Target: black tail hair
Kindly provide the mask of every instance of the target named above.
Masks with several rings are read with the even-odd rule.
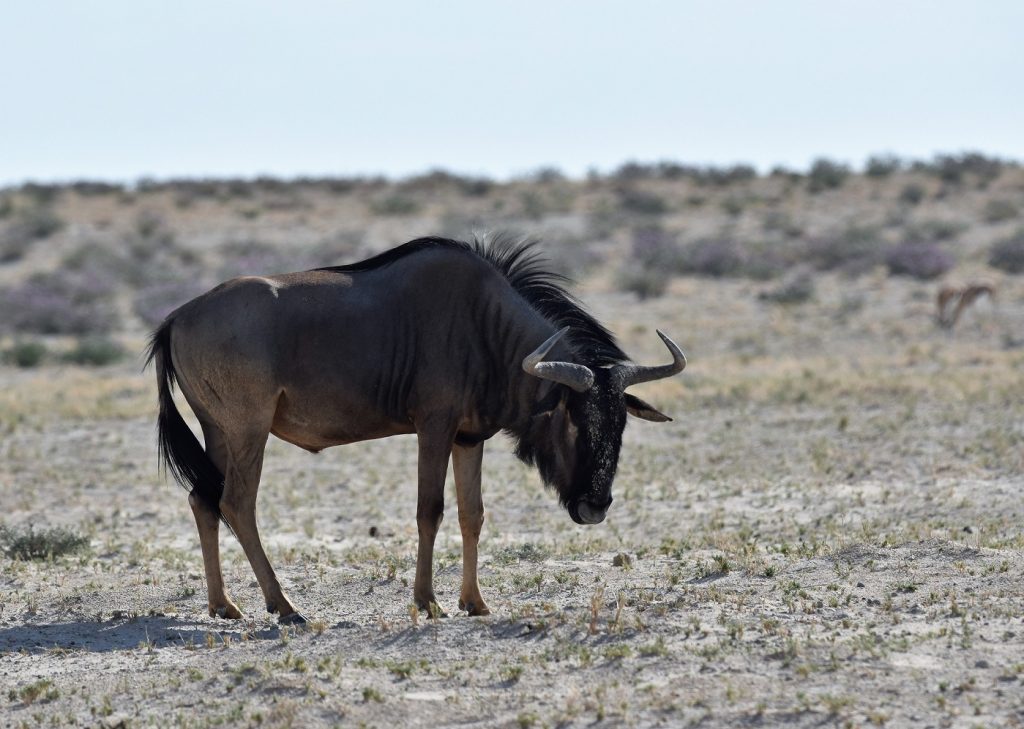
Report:
[[[173,391],[177,378],[171,354],[171,332],[173,320],[169,317],[152,333],[144,368],[155,359],[159,394],[158,439],[159,458],[164,469],[169,470],[178,482],[208,506],[223,520],[219,504],[223,491],[224,477],[208,455],[180,414],[173,400]]]

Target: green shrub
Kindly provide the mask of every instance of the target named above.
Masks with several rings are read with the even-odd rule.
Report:
[[[26,527],[12,528],[0,525],[0,546],[10,559],[46,559],[76,552],[88,546],[89,539],[70,530],[58,527],[36,531],[31,523]]]
[[[907,226],[904,233],[905,240],[925,242],[949,240],[953,240],[966,230],[967,226],[959,222],[940,220],[927,220]]]
[[[721,204],[722,210],[731,217],[737,217],[741,215],[744,209],[746,202],[745,200],[739,197],[732,196],[724,200]]]
[[[889,249],[886,255],[886,261],[890,274],[907,276],[922,280],[928,280],[936,278],[950,270],[955,264],[955,257],[937,244],[912,241],[905,241]]]
[[[926,194],[926,190],[921,184],[915,183],[909,183],[900,191],[899,200],[904,203],[911,205],[917,205],[923,200]]]
[[[617,279],[618,288],[623,291],[635,294],[642,300],[650,298],[656,298],[662,296],[666,290],[670,279],[669,273],[666,269],[657,267],[647,267],[637,262],[632,262],[619,271]]]
[[[23,226],[16,223],[0,229],[0,263],[9,263],[22,259],[30,248],[33,240],[26,232]]]
[[[741,276],[744,263],[744,252],[734,239],[726,237],[713,237],[692,242],[680,251],[680,268],[683,272],[711,277]]]
[[[882,178],[887,177],[903,168],[903,163],[899,158],[894,155],[873,155],[867,161],[865,167],[865,173],[868,177],[877,178]]]
[[[1013,274],[1024,273],[1024,228],[1020,228],[1014,235],[996,242],[990,249],[989,264],[994,267]]]
[[[775,288],[761,293],[759,299],[780,304],[798,304],[807,302],[813,297],[815,289],[812,274],[806,270],[801,270],[788,277]]]
[[[847,165],[823,158],[819,158],[812,165],[808,174],[808,188],[810,192],[814,193],[829,189],[835,189],[840,188],[851,172]]]
[[[652,193],[627,187],[619,190],[619,199],[622,209],[628,212],[646,215],[661,215],[668,212],[669,207],[666,201],[662,197]]]
[[[39,205],[22,211],[18,217],[27,235],[35,239],[45,239],[62,228],[65,224],[49,206]]]
[[[983,211],[983,217],[986,222],[991,223],[996,223],[1003,222],[1017,218],[1020,213],[1018,206],[1010,200],[1000,199],[994,199],[987,202]]]
[[[29,340],[30,341],[17,342],[3,352],[2,357],[3,362],[23,368],[33,368],[42,363],[48,353],[45,344],[39,341]]]
[[[394,194],[383,198],[374,202],[371,206],[372,212],[377,215],[392,216],[401,216],[413,214],[419,210],[420,206],[415,200],[408,196]]]
[[[852,225],[840,231],[813,238],[809,241],[805,253],[805,260],[819,270],[841,270],[850,274],[864,273],[882,261],[883,251],[880,232],[874,227]]]
[[[48,206],[36,206],[16,212],[13,219],[0,232],[0,263],[4,263],[19,260],[25,255],[34,241],[47,238],[62,228],[64,223]]]
[[[10,289],[0,289],[0,309],[6,312],[0,322],[0,328],[29,333],[82,335],[104,333],[115,329],[118,323],[117,310],[113,299],[114,281],[108,272],[91,268],[83,271],[60,270],[36,274],[23,283]]]
[[[124,358],[125,350],[119,343],[104,337],[89,337],[78,340],[75,348],[64,355],[63,360],[71,364],[89,366],[103,366],[117,362]]]

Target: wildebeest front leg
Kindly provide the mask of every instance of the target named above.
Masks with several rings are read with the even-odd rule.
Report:
[[[467,611],[469,615],[489,615],[490,612],[480,593],[477,576],[478,542],[484,518],[484,511],[481,489],[481,468],[484,444],[482,442],[474,446],[466,448],[455,445],[452,452],[452,458],[457,497],[459,522],[463,540],[463,572],[459,608]]]
[[[452,447],[452,436],[446,433],[442,435],[422,431],[418,436],[418,486],[417,519],[419,538],[416,573],[414,587],[414,600],[417,607],[422,610],[438,609],[436,597],[433,588],[433,578],[432,561],[435,538],[443,517],[445,476]]]

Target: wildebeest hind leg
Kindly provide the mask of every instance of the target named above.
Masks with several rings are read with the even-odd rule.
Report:
[[[414,589],[414,602],[420,610],[439,610],[433,587],[432,559],[435,539],[443,516],[445,479],[452,446],[452,436],[420,432],[418,436],[418,486],[417,519],[419,541]]]
[[[257,525],[255,508],[265,446],[270,428],[259,433],[250,433],[243,437],[229,436],[227,440],[228,462],[225,474],[225,486],[220,506],[225,518],[234,531],[252,568],[264,595],[268,612],[278,614],[280,623],[302,623],[306,622],[284,593],[262,545]]]
[[[220,521],[216,513],[194,493],[189,495],[189,502],[197,524],[202,552],[208,592],[208,605],[210,617],[219,617],[229,619],[239,619],[243,617],[241,611],[228,595],[225,589],[221,566],[219,550],[219,529]],[[225,472],[227,460],[222,438],[213,425],[201,423],[208,455],[221,473]]]
[[[457,498],[459,522],[463,540],[463,573],[459,604],[459,609],[466,610],[469,615],[489,615],[490,612],[480,593],[477,576],[478,542],[484,518],[484,511],[481,489],[481,468],[484,444],[482,442],[470,448],[455,446],[452,452],[452,459]]]

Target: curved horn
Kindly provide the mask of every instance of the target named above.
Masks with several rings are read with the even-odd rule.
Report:
[[[617,367],[615,375],[622,390],[636,384],[667,378],[682,372],[687,363],[686,358],[679,346],[661,331],[656,329],[658,335],[672,354],[673,360],[672,364],[657,366],[623,365]]]
[[[568,331],[570,327],[565,327],[554,334],[523,360],[522,367],[525,372],[536,377],[556,382],[568,386],[577,392],[583,392],[591,388],[594,382],[594,374],[587,366],[566,362],[557,361],[547,362],[542,360],[564,334]]]

